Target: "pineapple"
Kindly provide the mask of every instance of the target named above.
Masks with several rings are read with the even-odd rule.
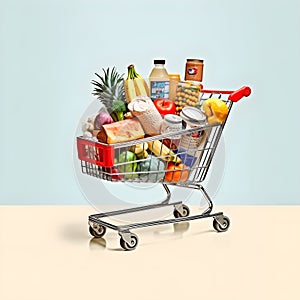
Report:
[[[104,75],[103,77],[96,73],[94,74],[101,80],[97,81],[93,79],[91,83],[95,86],[92,94],[96,96],[99,100],[106,108],[111,115],[115,122],[124,119],[124,114],[127,110],[126,104],[126,100],[124,88],[124,82],[123,78],[124,74],[119,74],[116,70],[114,66],[111,70],[108,67],[107,70],[103,69]]]

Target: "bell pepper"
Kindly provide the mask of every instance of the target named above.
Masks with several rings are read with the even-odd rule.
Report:
[[[120,173],[125,173],[124,176],[126,178],[134,178],[138,177],[138,174],[132,174],[132,172],[135,172],[137,168],[137,162],[135,162],[137,159],[136,154],[130,151],[125,151],[120,153],[119,157],[115,160],[115,164],[117,164],[117,167]]]
[[[188,179],[189,173],[189,169],[186,165],[182,163],[178,164],[174,164],[173,162],[169,162],[167,166],[167,171],[165,176],[165,180],[168,182],[184,182]]]

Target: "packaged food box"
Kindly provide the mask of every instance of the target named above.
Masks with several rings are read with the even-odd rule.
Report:
[[[200,99],[200,84],[188,81],[181,81],[177,83],[176,96],[175,102],[176,106],[176,114],[180,114],[181,110],[185,107],[190,106],[194,107],[199,105]]]

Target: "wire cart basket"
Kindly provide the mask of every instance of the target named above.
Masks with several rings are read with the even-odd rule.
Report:
[[[206,218],[213,218],[213,226],[216,231],[223,232],[230,227],[230,219],[221,212],[213,212],[213,202],[201,183],[205,180],[225,125],[234,103],[251,94],[251,89],[245,86],[235,91],[207,90],[201,90],[200,101],[200,108],[205,100],[212,97],[221,99],[226,103],[229,112],[225,122],[211,125],[207,124],[174,132],[167,133],[123,143],[109,144],[98,142],[81,136],[77,138],[77,149],[82,173],[103,180],[119,182],[161,183],[166,193],[166,198],[160,203],[140,206],[90,215],[88,219],[90,234],[95,237],[102,237],[106,232],[107,228],[117,231],[120,236],[120,245],[125,250],[132,250],[136,248],[138,243],[138,237],[132,230],[138,228],[164,224],[177,223]],[[172,205],[174,218],[120,225],[115,225],[103,219],[108,217],[164,207]],[[189,207],[181,201],[171,201],[171,193],[167,185],[174,185],[199,190],[209,206],[200,214],[190,215]],[[168,164],[174,157],[172,153],[166,153],[165,148],[175,136],[180,138],[176,156],[180,158],[184,168],[176,167],[176,164]],[[146,150],[149,155],[145,158],[136,158],[129,161],[129,153],[144,153]],[[149,149],[153,150],[156,146],[155,156]],[[118,159],[122,155],[122,160]]]

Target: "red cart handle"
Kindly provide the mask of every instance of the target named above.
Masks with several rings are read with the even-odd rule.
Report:
[[[229,94],[228,100],[232,101],[233,102],[237,102],[243,98],[244,97],[248,97],[251,93],[251,88],[247,86],[244,86],[239,89],[235,91],[230,91],[212,90],[201,90],[201,92],[206,93],[226,94]]]
[[[251,93],[251,88],[247,86],[243,86],[243,87],[236,91],[232,92],[228,98],[228,100],[230,100],[234,102],[237,102],[244,97],[248,97]]]

